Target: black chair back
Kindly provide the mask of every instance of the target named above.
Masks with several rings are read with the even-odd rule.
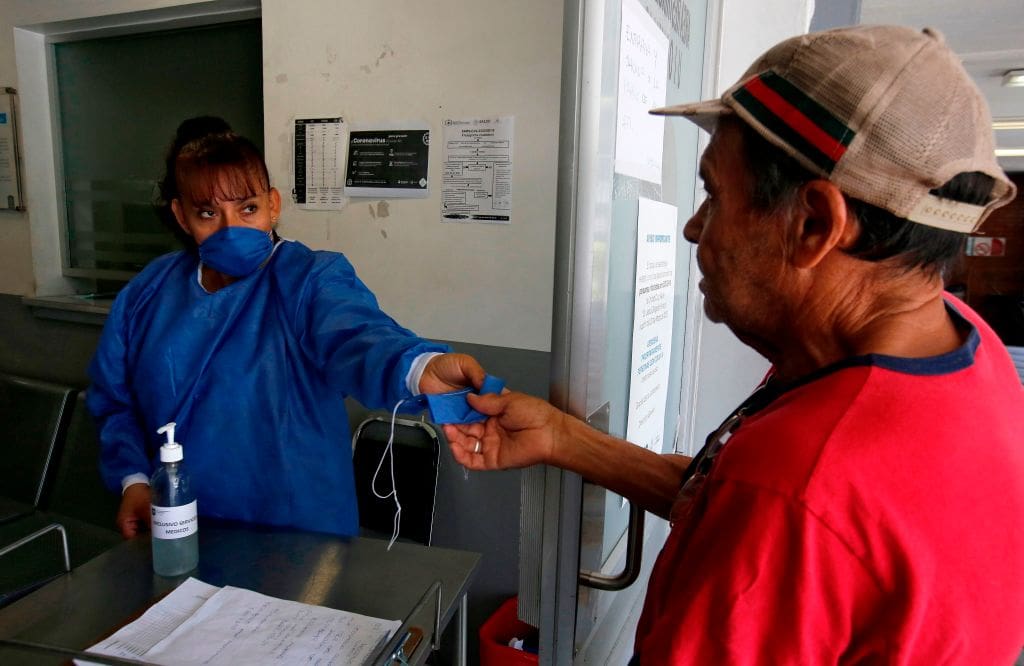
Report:
[[[46,510],[110,529],[113,528],[121,497],[106,488],[99,473],[100,446],[93,420],[85,405],[85,391],[79,393],[74,402],[63,449],[58,461],[54,483],[45,495],[44,506]]]
[[[45,488],[53,471],[53,462],[60,453],[59,449],[67,428],[74,388],[8,375],[0,374],[0,479],[0,495],[33,506],[39,506]]]
[[[437,483],[440,446],[438,434],[432,425],[424,422],[400,417],[395,420],[393,449],[395,481],[402,510],[399,538],[430,546]],[[395,507],[393,498],[382,499],[376,496],[371,488],[372,480],[387,446],[391,430],[391,416],[374,416],[365,420],[357,427],[353,437],[353,461],[361,527],[366,535],[389,538],[393,530]],[[389,462],[385,460],[377,476],[376,489],[380,495],[388,495],[392,488]]]

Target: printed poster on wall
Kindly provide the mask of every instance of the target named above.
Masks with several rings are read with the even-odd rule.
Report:
[[[328,118],[299,118],[294,121],[294,182],[293,199],[300,208],[310,210],[341,210],[346,202],[343,193],[342,177],[343,171],[344,124],[342,117]]]
[[[656,452],[662,451],[672,342],[675,284],[677,208],[671,205],[641,198],[638,203],[636,269],[630,381],[626,440]]]
[[[650,115],[648,110],[665,105],[667,87],[669,40],[637,0],[625,0],[622,4],[622,22],[620,38],[614,172],[661,184],[664,131],[664,117]]]
[[[388,124],[371,127],[352,128],[349,135],[345,191],[346,195],[356,197],[399,198],[424,198],[429,195],[428,182],[428,164],[430,133],[427,123],[405,123],[401,124]]]
[[[512,217],[512,149],[514,133],[514,117],[502,117],[467,119],[445,119],[444,124],[444,144],[445,152],[442,187],[441,222],[473,222],[510,224]]]
[[[17,144],[17,132],[15,122],[15,96],[12,89],[6,89],[0,88],[0,210],[24,210],[22,197]]]

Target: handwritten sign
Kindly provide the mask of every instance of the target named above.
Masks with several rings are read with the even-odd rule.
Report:
[[[615,165],[615,172],[659,184],[661,180],[664,127],[664,118],[648,114],[650,109],[665,105],[669,40],[637,0],[625,0],[622,5],[622,20],[620,40]]]

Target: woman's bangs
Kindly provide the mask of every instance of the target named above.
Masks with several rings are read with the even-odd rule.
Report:
[[[180,194],[194,202],[228,201],[245,199],[269,191],[269,184],[260,169],[252,165],[240,164],[218,164],[202,163],[178,164],[176,177]]]

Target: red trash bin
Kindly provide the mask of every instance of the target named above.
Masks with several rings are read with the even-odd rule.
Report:
[[[530,666],[538,664],[538,655],[511,647],[507,644],[514,637],[522,639],[538,631],[533,626],[519,620],[517,616],[517,597],[512,597],[504,602],[479,628],[479,645],[481,666]]]

